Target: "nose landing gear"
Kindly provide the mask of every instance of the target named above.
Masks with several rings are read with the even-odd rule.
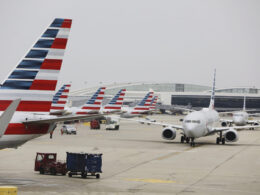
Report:
[[[184,143],[186,140],[186,143],[189,143],[190,142],[190,138],[185,136],[184,134],[182,137],[181,135],[181,143]]]

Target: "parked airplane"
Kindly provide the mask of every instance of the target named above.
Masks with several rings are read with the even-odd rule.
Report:
[[[215,81],[216,71],[214,71],[214,76],[212,94],[211,93],[210,103],[208,108],[204,108],[199,111],[194,111],[188,114],[184,119],[182,125],[168,124],[156,122],[138,121],[140,122],[165,126],[162,133],[162,137],[167,140],[172,140],[176,138],[176,130],[182,130],[183,132],[181,138],[181,143],[184,143],[185,139],[188,144],[190,142],[190,146],[195,146],[194,140],[198,138],[215,134],[219,132],[219,136],[216,138],[216,142],[218,145],[221,141],[223,145],[226,142],[236,142],[238,139],[238,134],[236,130],[244,128],[249,128],[252,126],[236,127],[238,126],[230,127],[214,127],[214,124],[219,121],[219,113],[214,109],[215,91]]]
[[[233,116],[231,120],[225,119],[221,119],[221,125],[224,127],[228,126],[232,126],[232,124],[235,124],[237,126],[244,126],[250,124],[253,128],[253,124],[255,126],[259,125],[259,121],[255,120],[249,120],[249,116],[252,115],[252,116],[256,114],[249,114],[246,109],[246,96],[244,96],[244,100],[243,107],[242,111],[232,112],[224,112],[227,113],[231,113]]]
[[[105,89],[107,88],[103,87],[100,87],[93,95],[83,106],[79,108],[80,107],[74,107],[66,108],[67,115],[68,114],[77,115],[94,114],[99,113],[103,99],[104,99]]]
[[[151,101],[151,104],[149,110],[151,112],[156,110],[156,105],[158,100],[158,96],[154,96]]]
[[[127,89],[121,89],[112,99],[108,104],[102,107],[101,108],[100,113],[107,113],[120,112],[122,107],[125,94],[126,90]]]
[[[50,114],[55,115],[61,115],[66,112],[65,109],[66,103],[67,105],[68,96],[71,85],[70,84],[66,84],[62,86],[54,96],[52,102],[50,113]]]
[[[146,96],[144,97],[142,101],[135,106],[133,107],[122,107],[122,112],[123,112],[120,117],[125,118],[129,118],[139,116],[142,114],[148,113],[149,112],[152,99],[153,95],[153,92],[148,92]]]
[[[84,119],[92,120],[101,116],[102,115],[80,116],[58,117],[57,116],[49,115],[53,98],[55,91],[57,82],[57,78],[60,71],[65,50],[72,21],[71,19],[59,19],[54,20],[52,23],[33,47],[5,80],[0,87],[0,114],[4,112],[13,100],[20,99],[21,100],[6,130],[0,139],[0,149],[10,147],[16,148],[21,145],[30,140],[50,132],[54,130],[57,122]]]

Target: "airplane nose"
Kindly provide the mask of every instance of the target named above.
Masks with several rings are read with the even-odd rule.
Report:
[[[194,125],[186,125],[184,129],[185,133],[186,136],[189,137],[194,137],[194,132],[195,128]]]

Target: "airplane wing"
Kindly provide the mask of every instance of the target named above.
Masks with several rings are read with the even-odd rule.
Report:
[[[231,119],[220,119],[220,123],[221,122],[233,123],[233,120]]]
[[[253,125],[255,126],[253,127],[255,127],[258,123],[259,124],[260,121],[256,120],[248,120],[248,122],[246,123]],[[255,125],[253,124],[257,124],[256,125]]]
[[[181,110],[189,112],[193,112],[198,110],[187,108],[177,106],[173,106],[174,109]]]
[[[120,118],[124,120],[125,120],[138,122],[150,125],[152,124],[153,125],[157,125],[165,127],[171,127],[177,129],[183,129],[182,125],[178,125],[166,123],[160,122],[155,122],[147,120],[134,119],[124,118]]]
[[[21,100],[22,99],[18,99],[14,100],[2,114],[0,117],[0,136],[1,138],[4,134],[8,126],[8,125],[12,118]]]
[[[209,134],[213,134],[214,133],[226,131],[230,129],[240,130],[245,129],[255,128],[259,128],[260,126],[260,125],[254,125],[256,126],[249,125],[247,126],[241,126],[225,127],[216,127],[212,129],[209,133]]]
[[[260,115],[260,113],[254,113],[252,114],[247,114],[250,116],[254,116],[259,117]]]
[[[84,115],[68,116],[58,117],[46,119],[33,120],[29,120],[25,122],[22,123],[24,124],[46,124],[62,122],[66,121],[83,120],[83,119],[89,121],[96,119],[101,119],[106,115],[104,114],[93,114],[89,115]]]

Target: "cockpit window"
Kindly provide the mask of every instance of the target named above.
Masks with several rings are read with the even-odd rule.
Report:
[[[192,123],[195,123],[200,124],[200,120],[192,120]]]
[[[244,115],[238,113],[233,115],[238,117],[241,116],[242,116]]]
[[[200,120],[186,120],[183,122],[188,123],[195,123],[200,124]]]

